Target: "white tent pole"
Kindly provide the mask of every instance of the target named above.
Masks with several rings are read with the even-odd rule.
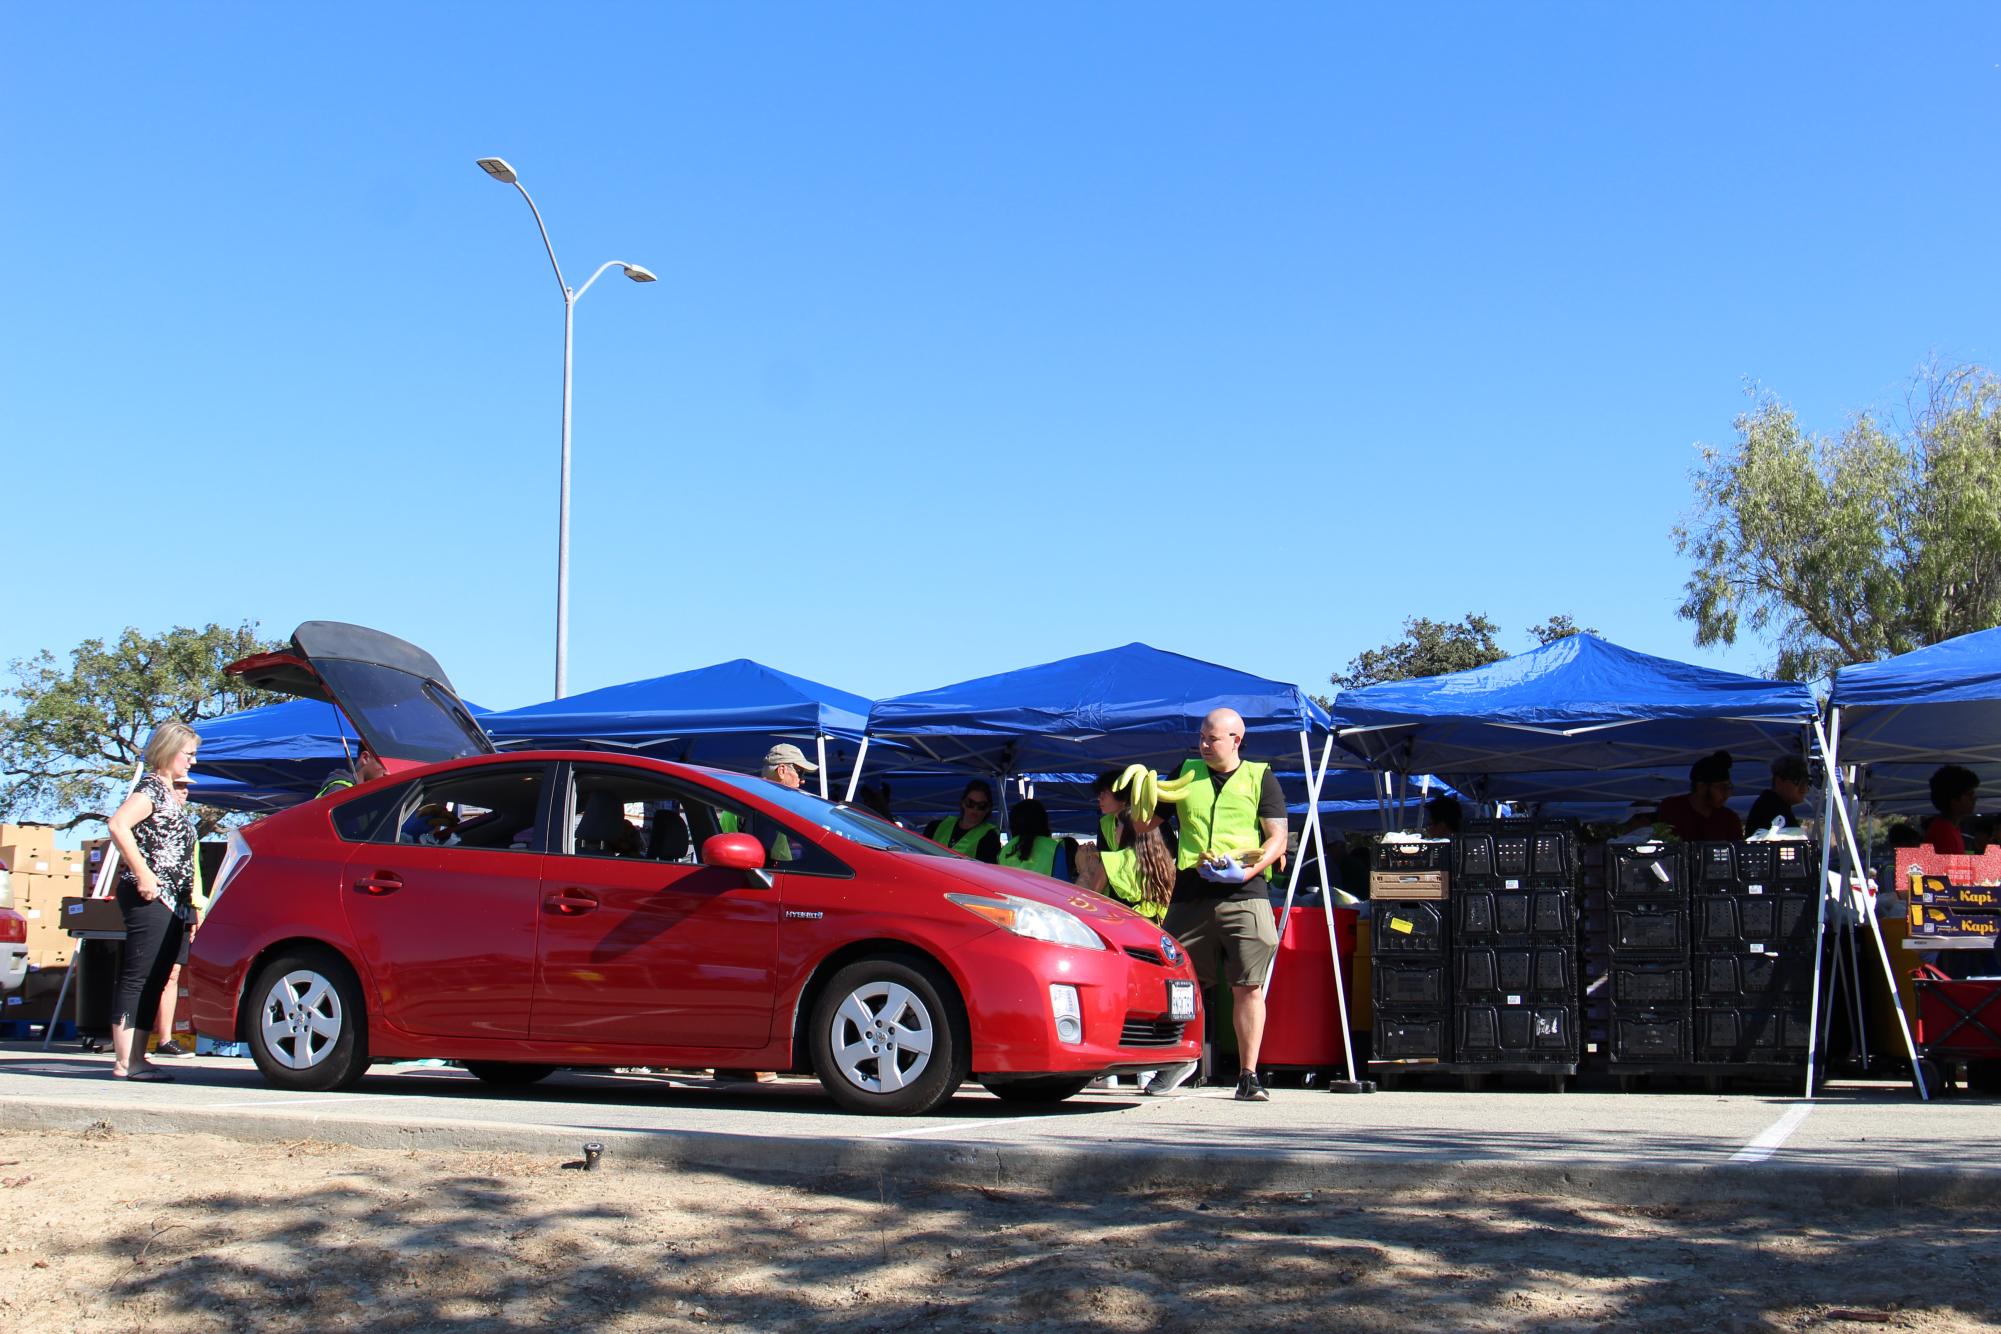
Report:
[[[1817,911],[1817,927],[1812,974],[1812,1009],[1810,1014],[1806,1084],[1803,1097],[1813,1097],[1815,1060],[1818,1050],[1825,928],[1830,890],[1828,880],[1833,854],[1834,805],[1838,783],[1836,763],[1828,733],[1821,733],[1817,717],[1815,727],[1823,764],[1824,803],[1820,830],[1822,849],[1817,883],[1820,901]],[[1839,740],[1839,709],[1832,710],[1832,738]]]
[[[1318,791],[1323,789],[1327,767],[1331,763],[1332,734],[1324,740],[1320,763],[1315,779],[1316,794],[1312,806],[1318,853],[1318,871],[1324,916],[1329,937],[1331,960],[1342,1041],[1343,1058],[1348,1080],[1354,1082],[1358,1077],[1355,1065],[1349,1009],[1339,951],[1339,939],[1332,901],[1332,886],[1329,871],[1329,853],[1319,821]],[[1302,746],[1306,744],[1306,733],[1302,732]]]
[[[826,734],[817,734],[816,740],[819,794],[824,801],[829,797],[829,779],[827,765],[826,743],[827,739]]]
[[[1914,1084],[1921,1101],[1929,1101],[1930,1097],[1918,1059],[1908,1021],[1897,986],[1895,974],[1872,902],[1865,896],[1862,907],[1876,944],[1880,964],[1898,1020],[1900,1032],[1911,1065]],[[1847,864],[1841,875],[1843,894],[1849,894],[1849,882],[1853,876],[1867,876],[1867,869],[1860,861],[1859,845],[1850,816],[1846,799],[1837,802],[1836,811],[1840,818]]]
[[[865,733],[860,740],[857,754],[843,801],[850,803],[854,801],[870,739]]]

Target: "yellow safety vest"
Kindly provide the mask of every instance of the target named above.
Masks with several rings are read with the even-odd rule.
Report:
[[[988,833],[997,832],[996,827],[992,822],[984,822],[960,835],[958,831],[956,817],[946,817],[938,827],[934,840],[968,857],[975,857],[980,844]]]
[[[1185,761],[1176,776],[1195,775],[1188,797],[1175,805],[1180,827],[1176,864],[1182,871],[1196,866],[1208,853],[1235,853],[1261,846],[1264,839],[1257,812],[1263,779],[1270,766],[1264,763],[1244,761],[1229,775],[1219,792],[1214,786],[1207,764],[1198,757]],[[1262,874],[1270,879],[1270,866]]]
[[[1025,839],[1013,839],[1001,851],[997,860],[1000,865],[1037,872],[1045,876],[1053,876],[1056,856],[1060,846],[1055,838],[1037,836],[1032,847],[1024,850]]]

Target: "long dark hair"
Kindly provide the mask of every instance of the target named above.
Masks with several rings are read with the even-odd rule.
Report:
[[[1045,807],[1040,801],[1032,798],[1015,803],[1009,810],[1011,838],[1020,843],[1025,850],[1033,850],[1036,839],[1053,837],[1050,821]]]

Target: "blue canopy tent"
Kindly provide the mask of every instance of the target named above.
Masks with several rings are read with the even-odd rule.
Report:
[[[1843,667],[1835,674],[1830,702],[1830,737],[1841,765],[1862,765],[1858,794],[1871,802],[1929,809],[1928,777],[1943,763],[1956,763],[1975,770],[1985,786],[2001,783],[2001,627],[1965,635],[1886,660]]]
[[[349,766],[361,742],[352,726],[334,704],[301,698],[198,722],[193,727],[201,742],[197,763],[190,776],[190,800],[228,810],[271,813],[312,797],[335,770]],[[467,707],[476,716],[485,716],[487,711],[468,702]]]
[[[832,759],[843,765],[860,747],[868,720],[869,700],[744,658],[731,661],[488,715],[481,720],[499,747],[537,745],[627,751],[657,758],[743,771],[755,770],[774,741],[795,741],[820,767],[821,795],[827,795],[829,742],[836,743]]]
[[[937,767],[995,778],[1003,788],[1031,773],[1087,772],[1139,763],[1171,775],[1194,752],[1202,721],[1215,708],[1233,708],[1245,719],[1244,757],[1286,763],[1295,753],[1309,774],[1308,805],[1313,806],[1335,751],[1327,713],[1300,688],[1142,644],[1132,644],[878,701],[869,712],[867,733],[850,782],[850,799],[859,783],[868,746],[880,740],[893,741]],[[1322,839],[1317,808],[1309,810],[1287,892],[1288,906],[1297,888],[1300,867]],[[1353,1077],[1344,987],[1336,962],[1335,973],[1345,1056]],[[1331,892],[1322,866],[1323,901],[1333,939]],[[1323,741],[1317,765],[1311,743],[1317,733]]]
[[[1809,754],[1819,731],[1818,706],[1805,684],[1747,677],[1638,653],[1584,633],[1553,641],[1530,652],[1462,673],[1376,685],[1340,694],[1333,709],[1341,742],[1376,765],[1402,773],[1434,771],[1480,801],[1549,799],[1557,793],[1546,778],[1568,771],[1682,771],[1704,755],[1726,749],[1737,759]],[[1816,1037],[1821,989],[1820,944],[1817,936],[1814,973]],[[1822,895],[1819,912],[1824,926],[1829,903]],[[1588,790],[1573,782],[1568,793],[1575,798]],[[1823,839],[1823,859],[1834,841]]]

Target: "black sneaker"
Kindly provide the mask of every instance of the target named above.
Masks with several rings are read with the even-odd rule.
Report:
[[[1256,1074],[1249,1070],[1240,1075],[1234,1097],[1239,1101],[1268,1101],[1268,1094]]]
[[[1139,1089],[1141,1094],[1149,1096],[1163,1096],[1190,1084],[1198,1069],[1197,1062],[1184,1062],[1158,1071]]]

